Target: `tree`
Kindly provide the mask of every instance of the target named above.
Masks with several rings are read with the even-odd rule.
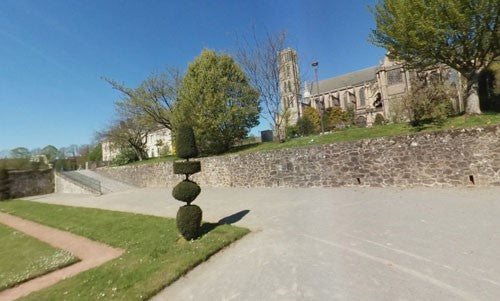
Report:
[[[238,47],[236,51],[236,59],[243,69],[249,78],[250,85],[259,92],[260,98],[260,102],[264,108],[262,116],[273,126],[278,136],[278,141],[281,141],[281,133],[286,124],[287,115],[281,103],[281,98],[279,74],[280,74],[278,59],[278,52],[286,48],[287,36],[286,31],[282,31],[274,34],[268,34],[265,39],[258,39],[254,31],[251,39],[244,39],[238,43]]]
[[[111,85],[113,89],[120,91],[123,95],[122,100],[115,103],[120,114],[129,118],[136,119],[145,118],[152,122],[160,124],[168,129],[172,130],[171,115],[171,111],[178,94],[178,90],[181,84],[182,78],[179,70],[173,67],[167,67],[165,72],[157,73],[153,73],[136,88],[134,89],[126,87],[109,78],[103,77],[103,79]]]
[[[260,111],[258,97],[258,92],[249,85],[245,74],[228,54],[218,54],[210,50],[203,50],[200,56],[190,64],[184,78],[178,101],[174,110],[174,127],[184,124],[192,126],[197,140],[196,142],[201,152],[207,154],[221,153],[229,149],[237,141],[246,137],[249,130],[258,124],[258,118]]]
[[[370,36],[370,40],[376,45],[387,49],[389,57],[405,62],[409,67],[418,68],[423,68],[440,64],[444,64],[456,70],[467,80],[466,95],[466,114],[481,114],[478,92],[479,75],[500,53],[500,30],[498,26],[498,19],[500,7],[498,0],[442,0],[438,1],[418,0],[380,0],[372,10],[377,26]]]
[[[147,135],[151,132],[152,127],[136,119],[130,118],[126,118],[124,119],[120,119],[116,121],[105,131],[97,134],[102,139],[108,141],[116,148],[121,149],[131,148],[135,153],[138,159],[141,161],[147,157],[146,147],[147,139]]]
[[[320,114],[317,109],[316,109],[312,107],[306,107],[303,114],[303,119],[307,119],[311,122],[312,126],[312,133],[319,133],[321,129],[321,118]]]
[[[21,159],[26,159],[30,158],[31,154],[29,150],[27,148],[23,147],[18,147],[11,150],[10,151],[10,155],[12,158]]]
[[[55,146],[51,145],[47,145],[41,151],[43,155],[45,155],[48,161],[48,162],[52,162],[59,158],[61,155],[59,151]]]

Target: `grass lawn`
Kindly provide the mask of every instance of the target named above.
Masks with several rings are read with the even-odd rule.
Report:
[[[383,137],[390,136],[395,136],[423,132],[438,131],[450,129],[487,125],[500,124],[500,114],[496,113],[483,113],[485,114],[472,116],[465,115],[449,118],[441,124],[436,124],[432,123],[426,124],[420,127],[413,127],[407,123],[403,123],[375,126],[368,128],[350,128],[322,135],[314,135],[291,139],[283,143],[272,142],[258,143],[234,148],[229,152],[239,154],[248,153],[278,149],[304,147],[312,145],[325,144],[340,142]]]
[[[94,209],[52,205],[18,200],[0,203],[0,211],[15,215],[56,228],[68,231],[125,250],[122,256],[103,265],[62,281],[55,285],[27,296],[21,300],[143,300],[153,296],[163,288],[224,247],[248,233],[247,229],[226,225],[214,227],[205,223],[207,233],[197,240],[188,242],[179,238],[174,219]]]
[[[227,152],[220,155],[235,154],[241,154],[280,149],[304,147],[321,144],[327,144],[340,142],[400,135],[423,132],[438,131],[450,129],[489,125],[500,124],[500,113],[490,113],[486,112],[481,115],[477,115],[471,116],[465,115],[454,117],[450,117],[441,124],[429,123],[419,127],[414,127],[407,123],[403,123],[375,126],[368,128],[358,128],[354,127],[322,135],[313,135],[291,139],[283,143],[273,142],[257,143],[234,147]],[[150,164],[173,161],[180,158],[173,156],[162,157],[148,159],[141,161],[137,161],[127,165],[133,165]]]
[[[78,258],[74,257],[70,252],[54,248],[47,244],[32,237],[17,231],[0,223],[0,237],[1,241],[0,246],[0,291],[39,276],[63,267],[78,261]]]

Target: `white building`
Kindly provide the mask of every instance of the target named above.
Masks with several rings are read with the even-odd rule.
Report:
[[[149,133],[146,137],[146,142],[145,149],[148,156],[150,158],[158,157],[167,153],[172,153],[172,141],[171,130],[164,128],[159,129]],[[102,147],[102,155],[103,161],[107,162],[111,161],[120,153],[120,149],[113,146],[111,142],[107,141],[103,141],[101,145]]]

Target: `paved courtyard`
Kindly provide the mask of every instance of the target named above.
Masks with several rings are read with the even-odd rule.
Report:
[[[250,228],[253,232],[201,265],[160,293],[154,300],[500,300],[500,188],[416,189],[339,188],[335,189],[274,189],[202,188],[202,193],[195,202],[204,209],[204,220],[212,222],[221,221]],[[99,196],[54,194],[29,198],[35,201],[82,206],[174,217],[180,203],[170,196],[170,189],[147,188],[136,189]]]

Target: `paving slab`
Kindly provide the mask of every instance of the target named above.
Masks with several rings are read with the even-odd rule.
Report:
[[[202,188],[202,193],[195,202],[202,207],[205,221],[220,221],[250,228],[252,233],[216,255],[158,294],[153,300],[500,300],[500,188],[428,188],[406,189],[370,188],[321,188],[299,189],[271,188]],[[100,196],[64,195],[55,194],[29,198],[35,201],[133,212],[174,217],[180,204],[170,196],[170,188],[143,188]]]

